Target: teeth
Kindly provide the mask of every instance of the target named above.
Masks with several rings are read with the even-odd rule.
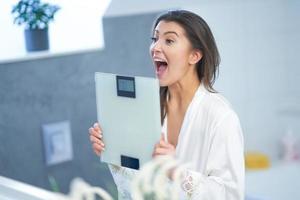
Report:
[[[154,62],[164,63],[168,63],[165,61],[156,61]]]
[[[159,64],[159,66],[165,63],[165,64],[169,64],[165,61],[155,61],[158,66]]]
[[[166,61],[162,59],[154,58],[153,60],[156,62],[165,62],[168,63]]]

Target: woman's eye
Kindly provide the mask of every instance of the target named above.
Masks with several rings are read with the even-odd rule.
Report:
[[[174,43],[174,41],[170,39],[166,39],[166,44],[170,44]]]
[[[152,42],[156,42],[157,40],[157,38],[155,37],[151,37]]]

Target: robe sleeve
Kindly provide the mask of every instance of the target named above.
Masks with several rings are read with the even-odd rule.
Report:
[[[192,170],[185,170],[182,183],[181,184],[182,192],[190,198],[187,199],[198,200],[244,200],[244,179],[245,173],[243,140],[242,131],[239,120],[235,113],[233,112],[228,113],[214,129],[211,145],[209,152],[207,166],[203,174]]]

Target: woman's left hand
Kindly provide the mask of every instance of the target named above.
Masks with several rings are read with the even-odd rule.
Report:
[[[171,144],[165,141],[164,139],[164,135],[162,133],[162,135],[159,142],[155,145],[154,150],[152,156],[153,157],[164,155],[168,155],[173,156],[175,155],[175,147]]]

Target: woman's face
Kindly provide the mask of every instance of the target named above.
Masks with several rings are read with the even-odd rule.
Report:
[[[155,28],[152,39],[153,41],[150,47],[150,53],[155,67],[155,71],[157,76],[159,80],[160,86],[170,86],[185,79],[191,70],[196,73],[194,69],[195,65],[195,51],[187,38],[185,30],[176,22],[172,22],[160,21]],[[190,66],[194,64],[194,67]]]

